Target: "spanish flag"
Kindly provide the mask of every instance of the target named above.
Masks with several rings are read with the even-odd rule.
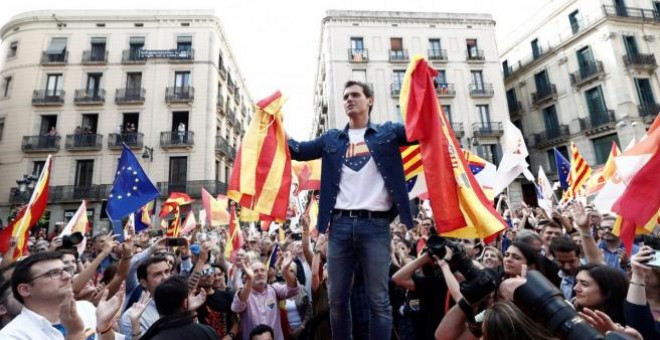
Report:
[[[87,215],[87,207],[86,202],[87,201],[83,200],[77,211],[71,219],[63,229],[59,236],[61,237],[67,235],[77,232],[81,233],[83,236],[83,241],[78,244],[77,247],[78,253],[81,254],[84,252],[86,243],[86,238],[85,234],[89,228],[89,223]]]
[[[229,223],[229,214],[227,210],[228,204],[228,200],[226,196],[222,195],[218,195],[217,199],[210,195],[206,189],[202,188],[202,204],[206,213],[206,218],[209,226],[214,226],[225,225]]]
[[[430,67],[422,57],[414,56],[407,70],[400,95],[400,105],[408,139],[419,141],[424,172],[428,188],[431,206],[439,233],[445,236],[467,238],[487,238],[506,228],[506,223],[494,209],[470,170],[468,164],[447,118],[441,111],[433,83],[438,71]]]
[[[564,200],[577,197],[579,195],[584,196],[586,192],[584,188],[591,176],[592,170],[591,168],[581,155],[575,143],[571,141],[571,167],[568,179],[569,188],[564,194]]]
[[[239,203],[242,207],[246,207],[272,219],[284,221],[286,217],[292,179],[291,158],[282,121],[282,113],[281,109],[284,102],[281,93],[278,91],[272,95],[258,102],[255,106],[257,110],[242,141],[236,160],[229,184],[228,197]]]
[[[235,206],[232,205],[230,208],[230,217],[226,243],[225,250],[225,257],[229,259],[230,258],[234,258],[239,249],[243,247],[244,242],[242,234],[236,214]]]
[[[614,177],[616,173],[616,166],[615,157],[619,156],[621,152],[615,141],[613,141],[611,150],[607,160],[604,166],[597,171],[594,171],[591,177],[587,183],[587,195],[589,196],[593,195],[597,193],[601,190],[608,180]]]
[[[298,179],[299,183],[299,190],[320,190],[321,161],[321,159],[312,160],[304,162],[296,161],[292,161],[292,167],[294,172]]]
[[[193,201],[187,194],[178,192],[172,192],[168,198],[163,204],[159,216],[164,217],[168,215],[174,211],[177,206],[190,204]]]

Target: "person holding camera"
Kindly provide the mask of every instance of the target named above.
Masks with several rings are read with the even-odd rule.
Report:
[[[631,258],[632,268],[632,277],[629,283],[628,291],[626,299],[623,304],[624,317],[628,325],[636,329],[642,334],[645,339],[656,339],[660,338],[660,320],[653,312],[651,308],[659,306],[657,298],[660,286],[660,271],[658,267],[652,267],[647,264],[658,256],[658,251],[646,245],[641,247],[638,253]]]

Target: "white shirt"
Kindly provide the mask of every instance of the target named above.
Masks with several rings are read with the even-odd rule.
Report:
[[[392,208],[392,199],[386,187],[383,179],[364,140],[364,136],[366,128],[360,129],[348,129],[349,142],[342,170],[337,199],[334,209],[351,210],[388,211]]]
[[[48,339],[65,340],[64,335],[57,329],[44,317],[32,311],[24,306],[21,313],[2,329],[0,331],[0,339],[6,339],[37,340]],[[96,327],[96,313],[94,305],[87,301],[76,301],[76,307],[85,327],[85,334],[92,333],[93,335],[87,339],[94,339],[98,338],[95,333]],[[115,340],[123,340],[125,336],[115,333]],[[59,322],[54,323],[59,325]]]

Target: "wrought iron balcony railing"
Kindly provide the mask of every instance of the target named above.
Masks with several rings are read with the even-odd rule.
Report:
[[[88,134],[80,133],[78,134],[72,134],[66,135],[65,146],[67,150],[102,150],[102,134]]]

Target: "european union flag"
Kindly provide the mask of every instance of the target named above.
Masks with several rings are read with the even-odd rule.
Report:
[[[129,148],[124,143],[123,150],[118,165],[115,178],[111,192],[108,198],[107,208],[107,212],[111,220],[116,221],[136,211],[146,204],[159,196],[159,192],[143,170],[135,156]]]
[[[563,189],[568,189],[569,186],[568,181],[568,177],[570,172],[571,166],[569,161],[555,148],[554,149],[555,161],[559,179],[560,185]]]

